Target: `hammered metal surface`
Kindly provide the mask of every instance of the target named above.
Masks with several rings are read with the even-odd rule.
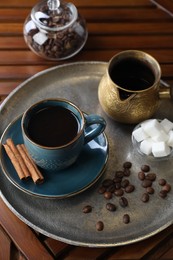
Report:
[[[107,247],[128,244],[145,239],[159,232],[168,226],[173,223],[173,188],[166,199],[161,199],[158,195],[160,188],[157,184],[157,180],[154,184],[155,190],[155,194],[151,195],[148,203],[141,202],[140,197],[143,192],[140,182],[136,176],[142,164],[149,164],[153,172],[157,173],[157,179],[164,177],[169,183],[173,183],[173,161],[148,161],[133,151],[131,140],[131,135],[134,125],[129,125],[118,123],[107,117],[103,111],[98,101],[97,91],[99,82],[106,69],[107,63],[91,62],[81,62],[52,68],[36,75],[23,83],[5,100],[1,106],[0,117],[0,133],[2,134],[5,128],[14,118],[22,113],[32,104],[42,99],[52,97],[62,97],[70,100],[74,102],[84,111],[88,113],[96,113],[104,117],[107,122],[106,133],[109,144],[109,159],[105,173],[102,178],[96,184],[86,191],[74,197],[60,200],[54,199],[44,199],[35,197],[27,194],[18,189],[6,179],[2,171],[0,173],[0,182],[1,196],[10,209],[21,219],[27,224],[38,231],[53,238],[70,244],[94,247]],[[105,207],[107,201],[96,191],[104,178],[112,178],[116,170],[122,169],[122,164],[126,161],[131,161],[133,165],[129,179],[135,186],[135,190],[133,193],[124,195],[128,198],[129,204],[128,208],[121,208],[118,203],[118,198],[114,196],[112,200],[117,206],[116,212],[109,212]],[[160,108],[155,117],[160,118],[166,117],[173,121],[173,116],[171,112],[173,107],[172,101],[162,101]],[[103,231],[100,232],[96,231],[95,225],[98,220],[102,220],[105,226]],[[128,225],[122,224],[122,217],[126,212],[130,215],[131,221]],[[86,214],[82,213],[83,207],[89,204],[94,207],[90,214]]]

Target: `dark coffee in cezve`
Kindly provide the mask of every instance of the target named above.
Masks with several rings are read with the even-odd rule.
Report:
[[[41,109],[32,116],[29,121],[27,131],[30,138],[37,144],[49,147],[55,147],[64,145],[68,143],[73,140],[76,136],[79,130],[79,123],[75,115],[69,110],[65,108],[58,106],[52,106]]]
[[[120,97],[122,99],[124,99],[128,97],[133,93],[127,91],[139,91],[144,90],[150,87],[154,84],[155,78],[155,77],[151,69],[148,65],[143,62],[133,58],[127,58],[118,62],[111,68],[110,72],[110,76],[113,82],[120,87],[124,89],[125,90],[119,89]]]

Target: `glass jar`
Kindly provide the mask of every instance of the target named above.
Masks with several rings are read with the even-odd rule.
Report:
[[[24,26],[24,38],[27,44],[32,51],[38,55],[44,58],[51,60],[63,60],[71,57],[78,53],[82,49],[86,42],[88,35],[84,18],[79,14],[75,6],[71,3],[67,3],[63,1],[55,0],[44,0],[34,6],[30,14],[25,21]]]

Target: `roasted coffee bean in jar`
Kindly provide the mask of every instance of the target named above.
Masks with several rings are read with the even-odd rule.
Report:
[[[43,0],[43,1],[34,6],[30,14],[27,18],[24,24],[24,38],[27,44],[32,51],[38,55],[46,59],[53,60],[62,60],[67,59],[75,55],[82,49],[86,42],[88,35],[84,18],[79,14],[75,6],[71,3],[67,3],[63,1],[57,0]]]

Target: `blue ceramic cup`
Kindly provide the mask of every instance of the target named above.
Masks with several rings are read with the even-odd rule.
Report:
[[[48,100],[43,100],[33,105],[23,113],[21,124],[24,143],[30,155],[36,164],[43,169],[57,171],[68,167],[76,161],[84,145],[86,144],[103,132],[106,126],[106,122],[101,116],[93,114],[89,115],[84,114],[76,105],[69,101],[64,99],[46,99]]]

